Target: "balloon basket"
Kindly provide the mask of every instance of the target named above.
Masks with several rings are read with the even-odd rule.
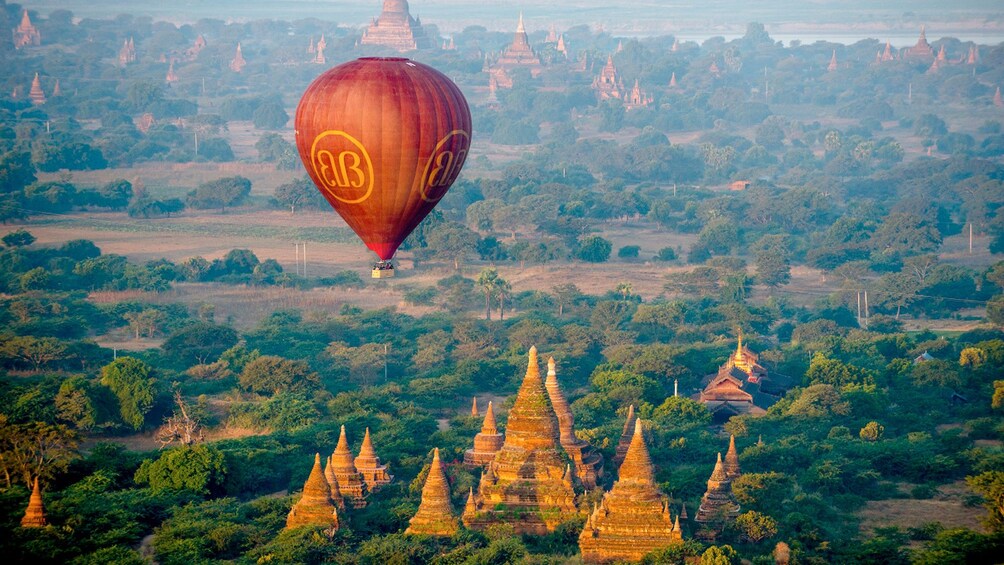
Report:
[[[371,278],[376,279],[392,278],[395,274],[395,270],[393,264],[389,261],[380,261],[373,265],[371,273]]]

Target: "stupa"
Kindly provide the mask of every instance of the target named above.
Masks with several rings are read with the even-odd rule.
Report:
[[[31,22],[27,9],[23,9],[22,18],[18,27],[13,30],[13,41],[15,49],[20,49],[27,46],[36,46],[40,45],[40,34],[38,30]]]
[[[926,26],[922,26],[918,40],[914,46],[907,49],[903,54],[904,57],[929,58],[934,56],[933,50],[926,38]]]
[[[229,68],[235,72],[240,73],[247,64],[245,59],[243,58],[241,45],[242,44],[238,43],[236,49],[235,56],[230,63]]]
[[[40,105],[46,103],[46,97],[41,87],[39,75],[36,72],[29,93],[29,99],[33,105]]]
[[[1004,98],[1002,98],[1002,94],[999,85],[996,89],[995,94],[993,98],[993,104],[997,107],[1004,107]]]
[[[407,0],[384,0],[381,14],[377,17],[363,33],[360,44],[365,45],[379,45],[403,52],[432,47],[432,43],[425,34],[420,22],[411,16]]]
[[[35,477],[32,492],[25,513],[20,522],[21,527],[28,528],[40,528],[46,526],[46,521],[44,507],[41,495],[38,477]]]
[[[330,528],[337,529],[339,525],[337,510],[331,499],[331,493],[329,485],[322,471],[319,454],[315,454],[313,467],[304,485],[303,492],[300,499],[292,508],[287,517],[286,529],[291,529],[303,526],[324,526]]]
[[[372,492],[393,481],[393,476],[388,473],[386,465],[382,465],[376,453],[371,440],[369,428],[367,426],[359,454],[354,460],[354,464],[357,471],[362,477],[368,491]]]
[[[324,54],[324,51],[326,47],[326,42],[323,33],[316,45],[316,49],[311,52],[315,54],[312,60],[313,64],[326,64],[326,58]],[[314,47],[312,42],[311,47]]]
[[[541,535],[554,530],[558,525],[577,515],[570,465],[560,445],[558,422],[540,374],[536,347],[531,347],[526,375],[510,412],[503,446],[482,475],[476,496],[472,495],[461,519],[468,528],[482,530],[493,524],[505,523],[512,525],[516,533]]]
[[[477,404],[477,400],[476,397],[473,397],[471,411],[470,415],[472,416],[470,417],[475,417],[479,416],[479,412]]]
[[[131,37],[124,41],[123,45],[118,54],[118,59],[120,66],[125,66],[130,63],[136,61],[136,52],[133,38]]]
[[[724,470],[728,479],[732,482],[741,475],[734,435],[730,435],[730,441],[728,450],[724,462]]]
[[[502,448],[504,441],[504,436],[498,432],[496,421],[494,414],[492,402],[490,400],[487,409],[481,430],[474,438],[474,447],[466,451],[464,455],[464,464],[470,466],[481,466],[489,464],[494,458],[497,452]]]
[[[361,508],[366,506],[366,486],[362,476],[356,469],[353,456],[349,448],[344,425],[340,429],[340,436],[336,447],[331,457],[331,469],[337,483],[338,489],[342,497],[346,498],[349,504],[354,508]]]
[[[599,480],[603,475],[603,457],[585,441],[578,438],[574,431],[574,418],[569,405],[562,392],[556,376],[555,362],[552,356],[548,361],[548,370],[545,384],[548,395],[558,420],[559,428],[559,440],[562,447],[572,460],[576,476],[585,488],[592,489],[596,487]]]
[[[608,59],[599,76],[594,79],[592,86],[599,100],[614,99],[621,99],[625,92],[623,81],[617,71],[611,55]]]
[[[443,465],[440,460],[439,450],[435,447],[430,469],[422,490],[422,498],[417,512],[411,519],[405,533],[415,535],[451,536],[456,533],[459,528],[459,522],[453,511],[450,499],[450,489]]]
[[[720,452],[713,471],[707,483],[707,490],[703,496],[694,522],[714,525],[725,520],[733,519],[738,515],[740,507],[732,498],[731,481],[726,473]]]
[[[636,420],[631,442],[623,463],[620,468],[618,480],[590,515],[579,538],[579,544],[583,559],[586,563],[604,563],[614,561],[637,561],[651,551],[683,542],[678,516],[675,525],[671,518],[667,499],[655,483],[653,466],[642,432],[642,421]]]
[[[839,68],[835,50],[833,50],[831,58],[829,64],[827,68],[828,72],[834,72]]]
[[[655,100],[640,88],[640,84],[637,78],[632,89],[624,99],[624,107],[628,110],[639,108],[647,106]]]
[[[174,69],[174,59],[171,59],[168,71],[165,77],[165,82],[169,84],[175,82],[179,81],[179,78]]]
[[[326,458],[324,470],[324,475],[330,489],[330,497],[333,503],[338,509],[345,509],[345,502],[339,490],[337,480],[334,474],[331,462],[331,458],[330,456]]]
[[[623,462],[633,437],[633,432],[635,425],[636,418],[634,406],[630,404],[624,426],[622,430],[622,435],[615,450],[614,464],[619,466]]]

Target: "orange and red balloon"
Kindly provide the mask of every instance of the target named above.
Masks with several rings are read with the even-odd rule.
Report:
[[[297,149],[310,177],[332,207],[381,260],[390,260],[399,246],[444,196],[459,174],[468,154],[471,136],[471,119],[469,107],[461,91],[449,78],[429,66],[403,58],[361,58],[329,69],[312,82],[301,98],[295,119]]]

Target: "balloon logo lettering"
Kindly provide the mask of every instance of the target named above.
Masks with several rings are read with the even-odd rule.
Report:
[[[458,129],[450,132],[438,142],[425,168],[421,184],[421,195],[424,201],[435,202],[441,199],[458,175],[466,159],[470,142],[469,135],[466,131]]]
[[[373,165],[368,153],[363,145],[351,135],[339,130],[327,130],[316,136],[311,148],[311,163],[313,171],[326,193],[339,201],[349,204],[358,204],[369,198],[373,191],[374,181]]]

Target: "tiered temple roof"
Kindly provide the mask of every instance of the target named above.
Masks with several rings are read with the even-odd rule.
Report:
[[[407,0],[384,0],[381,14],[377,17],[363,33],[360,43],[364,45],[378,45],[391,48],[401,52],[423,49],[432,47],[432,43],[425,33],[420,22],[411,16]]]
[[[707,484],[707,489],[702,498],[695,521],[704,524],[713,526],[725,520],[733,519],[738,515],[740,508],[732,496],[731,480],[726,473],[720,451],[716,464]]]
[[[41,87],[39,75],[36,72],[29,93],[29,99],[33,105],[40,105],[46,103],[46,97]]]
[[[624,461],[620,467],[618,480],[589,517],[579,538],[580,549],[585,563],[602,563],[612,561],[637,561],[651,551],[682,542],[682,534],[677,516],[675,524],[671,518],[667,500],[655,482],[653,465],[642,433],[642,421],[636,420],[630,445]]]
[[[599,100],[616,99],[621,99],[624,95],[625,90],[623,81],[616,69],[611,55],[608,59],[599,76],[597,76],[591,85]]]
[[[322,526],[337,529],[339,525],[337,510],[331,498],[331,491],[328,483],[321,468],[320,455],[316,453],[313,467],[304,485],[303,492],[300,499],[292,508],[287,517],[286,529],[291,529],[303,526]]]
[[[36,46],[40,45],[40,34],[38,30],[31,22],[27,9],[24,8],[21,21],[17,28],[13,29],[13,41],[15,49],[20,49],[26,46]]]
[[[362,476],[367,488],[371,492],[377,490],[382,486],[388,484],[393,481],[393,476],[387,472],[387,466],[382,464],[379,459],[372,444],[369,428],[367,426],[359,454],[354,460],[354,464],[356,469]]]
[[[243,58],[241,45],[239,42],[237,45],[234,59],[231,61],[229,66],[231,70],[235,72],[240,73],[247,64],[245,59]]]
[[[435,448],[430,469],[422,490],[422,498],[417,512],[411,519],[405,533],[416,535],[452,536],[459,528],[459,521],[454,513],[450,498],[450,489],[443,465],[440,460],[439,449]]]
[[[552,356],[548,361],[548,369],[545,386],[559,423],[559,440],[561,445],[572,460],[576,476],[587,489],[595,488],[599,480],[604,475],[603,464],[603,457],[585,441],[578,438],[574,431],[574,418],[569,405],[562,392],[556,376],[555,362]]]
[[[615,451],[614,464],[620,466],[624,459],[628,450],[633,437],[633,431],[635,427],[636,416],[634,406],[630,404],[624,426],[622,430],[622,434]]]
[[[21,527],[28,528],[40,528],[46,526],[45,512],[40,490],[38,477],[35,477],[32,492],[25,513],[20,522]]]
[[[535,75],[540,72],[541,61],[530,45],[523,21],[522,11],[519,15],[517,27],[511,44],[504,49],[496,64],[499,66],[512,68],[517,67],[528,67]]]
[[[647,106],[653,102],[653,98],[640,88],[640,84],[637,78],[632,89],[624,99],[624,107],[628,110]]]
[[[552,531],[560,524],[577,515],[571,472],[565,455],[560,446],[558,422],[540,374],[536,348],[531,347],[527,371],[509,416],[504,445],[482,475],[476,496],[472,494],[462,518],[466,527],[482,530],[493,524],[506,523],[512,525],[517,533],[542,534]]]
[[[179,80],[178,76],[174,70],[174,61],[175,60],[171,59],[168,71],[165,77],[165,81],[169,84],[175,82]]]
[[[355,466],[355,460],[349,448],[344,425],[340,429],[340,436],[336,447],[331,457],[331,469],[336,481],[341,496],[346,498],[351,506],[355,508],[361,508],[366,506],[366,499],[367,494],[366,487],[363,477],[357,470]]]
[[[326,42],[323,33],[320,39],[317,43],[316,48],[311,52],[315,54],[314,55],[312,62],[316,64],[326,64],[326,58],[324,54],[324,51],[326,47]],[[312,42],[311,46],[314,47]]]
[[[929,58],[934,56],[933,50],[926,38],[926,27],[922,26],[918,40],[916,44],[908,49],[903,54],[904,57],[908,57]]]
[[[743,345],[742,336],[740,333],[736,349],[719,369],[718,373],[707,376],[704,381],[704,389],[692,398],[702,403],[711,411],[715,422],[724,422],[734,415],[741,414],[761,415],[782,396],[790,384],[790,378],[776,373],[769,376],[766,368],[760,364],[758,355]]]
[[[464,464],[471,466],[481,466],[489,464],[494,458],[496,454],[503,446],[504,438],[498,431],[492,403],[489,402],[481,430],[474,438],[474,447],[466,451],[464,455]]]

